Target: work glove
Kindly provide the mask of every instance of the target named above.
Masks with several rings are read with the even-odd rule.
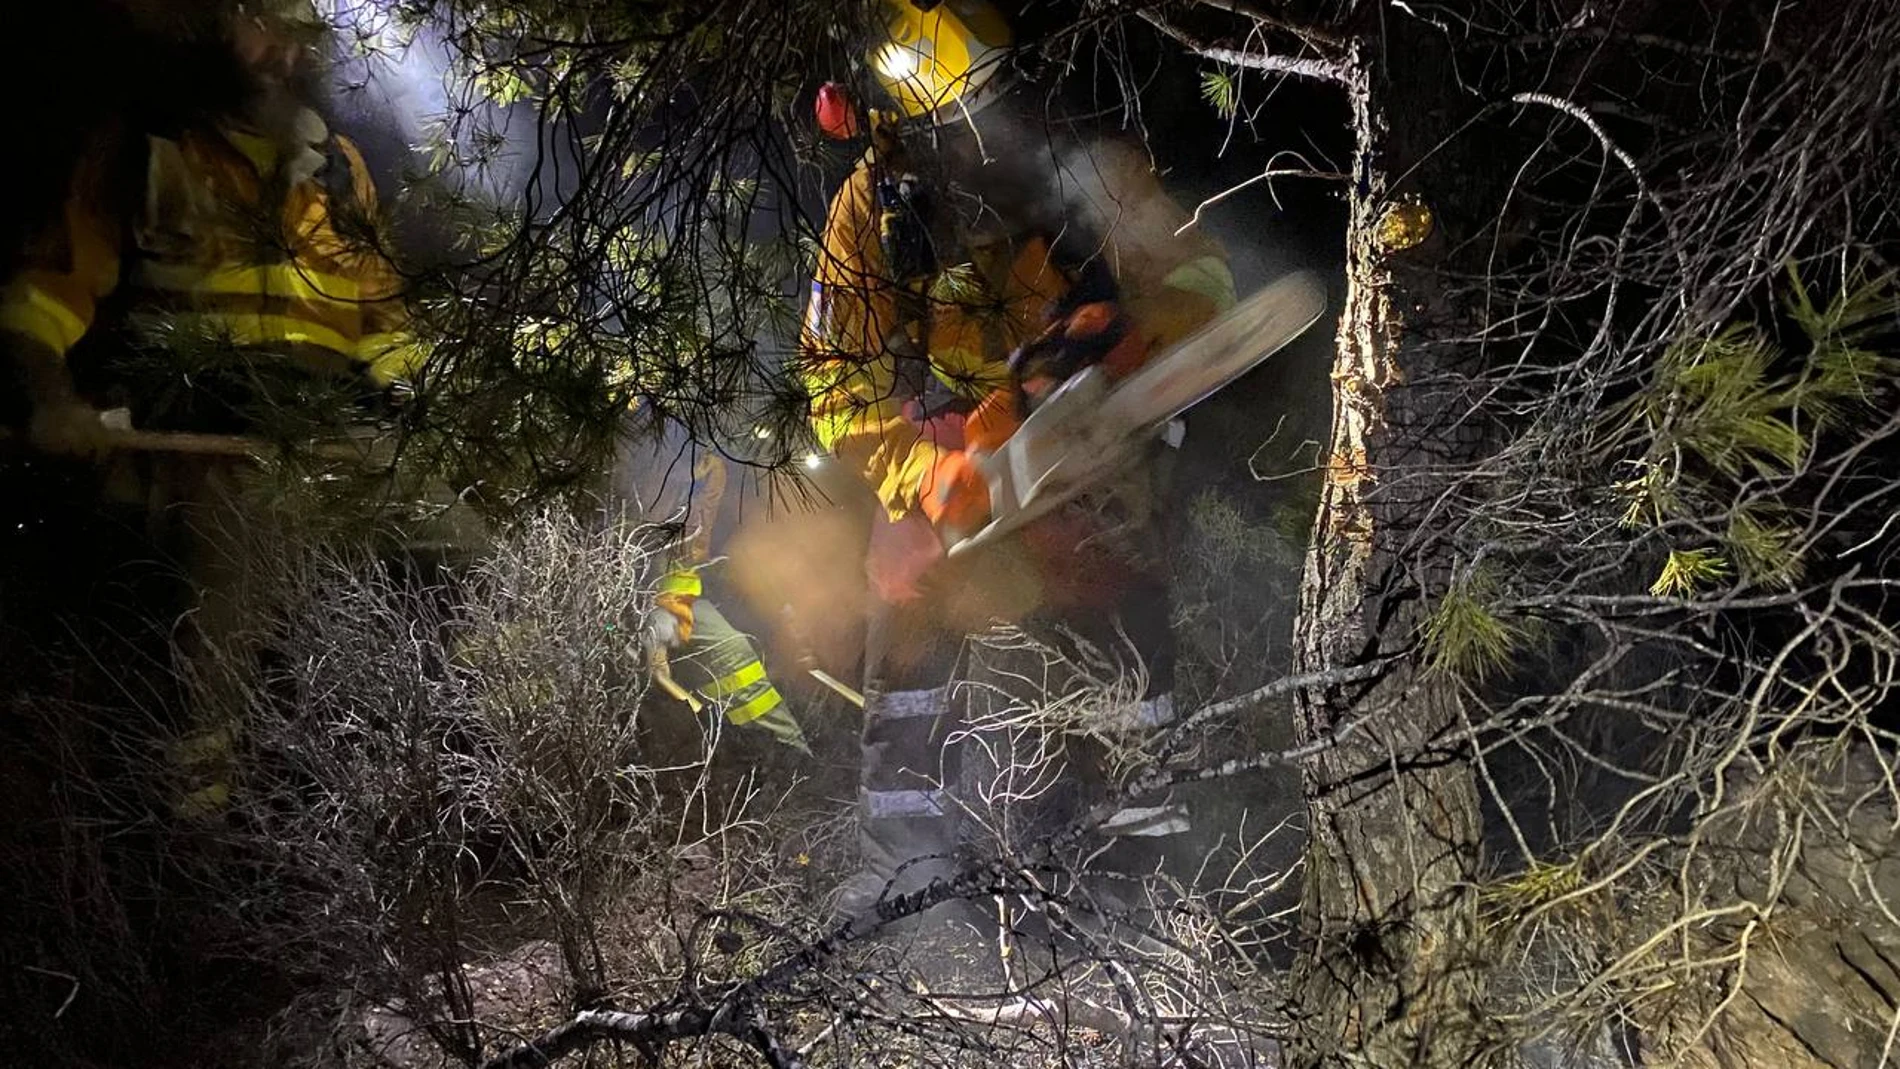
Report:
[[[1056,318],[1043,332],[1011,354],[1008,365],[1028,407],[1032,408],[1060,384],[1087,367],[1101,365],[1112,379],[1122,378],[1140,366],[1147,354],[1147,347],[1116,301],[1095,301],[1079,305]]]
[[[647,629],[650,641],[656,647],[671,650],[680,648],[690,641],[693,631],[692,605],[680,599],[662,595],[648,612]]]
[[[1000,448],[1021,424],[1014,389],[996,389],[969,413],[947,412],[924,420],[906,408],[920,429],[919,437],[896,476],[916,488],[916,506],[936,532],[939,544],[948,544],[977,531],[988,519],[992,510],[987,481],[981,473],[980,459]],[[896,589],[907,592],[921,572],[897,583]]]
[[[47,347],[23,338],[9,338],[4,341],[9,374],[14,381],[17,396],[25,399],[26,405],[9,413],[9,417],[21,423],[31,445],[42,452],[85,458],[97,457],[106,451],[111,433],[101,418],[101,412],[78,396],[59,355]]]
[[[965,449],[940,455],[920,489],[919,505],[924,514],[946,541],[953,541],[973,533],[989,518],[991,508],[987,480],[982,476],[976,457]]]
[[[995,453],[1019,428],[1022,421],[1019,400],[1014,389],[1000,388],[994,390],[965,417],[962,428],[965,448],[975,454]]]

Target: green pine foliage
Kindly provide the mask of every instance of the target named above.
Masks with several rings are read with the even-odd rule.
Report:
[[[1203,72],[1201,79],[1201,91],[1204,100],[1224,119],[1232,119],[1237,115],[1239,104],[1239,82],[1231,72],[1223,70]]]
[[[1496,595],[1495,583],[1487,573],[1480,569],[1453,583],[1434,608],[1423,628],[1424,660],[1430,672],[1478,682],[1507,666],[1524,641],[1524,628],[1500,616],[1495,607]]]
[[[1723,540],[1742,577],[1751,584],[1769,587],[1792,588],[1804,572],[1804,562],[1801,555],[1801,532],[1760,505],[1737,509],[1732,515]]]
[[[1900,297],[1893,274],[1854,277],[1832,300],[1818,305],[1793,265],[1788,270],[1788,290],[1783,302],[1784,310],[1804,335],[1809,347],[1806,373],[1796,387],[1796,404],[1820,429],[1832,429],[1857,416],[1879,411],[1881,391],[1900,375],[1900,359],[1870,348],[1884,334],[1891,336],[1900,310]]]
[[[1715,550],[1708,548],[1670,550],[1658,577],[1651,585],[1650,592],[1658,596],[1687,598],[1732,575],[1732,570],[1728,562]]]
[[[1833,296],[1820,299],[1792,264],[1779,305],[1790,331],[1747,320],[1678,340],[1664,352],[1647,387],[1617,412],[1612,421],[1640,437],[1642,455],[1625,463],[1630,475],[1614,484],[1621,527],[1660,531],[1675,521],[1727,514],[1718,546],[1671,550],[1649,589],[1660,596],[1689,597],[1731,577],[1755,586],[1787,588],[1804,573],[1803,536],[1784,520],[1776,496],[1803,473],[1822,438],[1881,412],[1900,369],[1900,359],[1882,349],[1890,341],[1900,304],[1893,274],[1851,273]]]
[[[928,296],[934,302],[948,305],[971,306],[985,299],[986,295],[981,279],[974,264],[965,263],[947,267],[940,271],[932,281]]]
[[[1680,340],[1665,353],[1658,375],[1658,386],[1646,399],[1646,419],[1654,430],[1657,453],[1685,453],[1732,480],[1750,473],[1769,476],[1793,471],[1804,457],[1808,441],[1789,421],[1796,399],[1793,383],[1775,375],[1771,369],[1778,351],[1754,325],[1736,324],[1710,337]]]

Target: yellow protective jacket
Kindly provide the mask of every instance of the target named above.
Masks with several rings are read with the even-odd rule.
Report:
[[[1007,355],[1043,330],[1049,312],[1075,282],[1035,223],[1006,238],[968,240],[971,261],[951,286],[942,278],[925,292],[923,324],[904,322],[900,284],[890,276],[880,235],[879,163],[874,152],[859,163],[830,202],[800,344],[801,370],[809,396],[812,426],[820,444],[862,475],[894,520],[918,508],[949,449],[904,415],[905,391],[898,363],[907,350],[921,351],[935,375],[962,396],[980,401],[1008,384]],[[1074,206],[1101,239],[1089,249],[1113,270],[1122,303],[1142,341],[1154,351],[1171,345],[1234,303],[1233,280],[1218,246],[1193,232],[1176,236],[1189,217],[1167,196],[1140,154],[1119,145],[1105,145],[1090,155],[1086,182],[1065,174],[1060,183],[1090,196]]]
[[[93,328],[100,302],[118,291],[134,315],[165,313],[182,329],[291,358],[315,371],[364,373],[381,386],[415,371],[421,359],[405,330],[400,278],[386,256],[361,236],[376,213],[376,193],[361,154],[347,138],[326,134],[299,153],[287,154],[266,139],[231,128],[208,128],[146,139],[144,172],[136,197],[112,195],[103,152],[76,173],[63,212],[25,251],[24,266],[0,291],[0,328],[33,340],[62,356]]]
[[[678,539],[666,549],[668,564],[657,591],[659,607],[673,613],[680,621],[682,638],[691,640],[696,624],[693,605],[704,595],[700,570],[711,561],[714,532],[726,494],[728,469],[718,451],[696,445],[678,428],[672,427],[654,440],[628,438],[621,443],[615,471],[616,488],[634,519],[652,525],[680,524]]]
[[[672,614],[679,622],[683,646],[672,661],[677,680],[705,700],[720,705],[732,725],[758,723],[791,746],[805,748],[802,733],[770,676],[752,639],[732,625],[712,602],[706,599],[701,571],[711,562],[714,534],[727,495],[728,467],[717,451],[697,445],[677,426],[669,426],[663,434],[622,441],[615,476],[616,487],[633,517],[645,523],[682,525],[656,592],[656,607]]]

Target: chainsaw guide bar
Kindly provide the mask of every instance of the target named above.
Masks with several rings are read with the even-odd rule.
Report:
[[[1110,383],[1100,367],[1086,368],[1059,386],[1000,449],[978,462],[990,492],[992,518],[974,533],[945,532],[949,556],[976,550],[1022,528],[1138,462],[1147,446],[1170,420],[1234,381],[1307,331],[1326,311],[1326,290],[1315,273],[1301,270],[1279,278],[1119,383]]]

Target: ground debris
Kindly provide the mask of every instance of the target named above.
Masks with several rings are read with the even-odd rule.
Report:
[[[475,1019],[488,1028],[510,1028],[527,1032],[565,1013],[571,979],[558,946],[547,940],[527,942],[490,961],[463,967]],[[395,1069],[451,1069],[458,1064],[432,1036],[426,1022],[449,1017],[435,980],[426,1005],[419,1010],[401,1003],[370,1005],[361,1018],[367,1048],[377,1063]]]

